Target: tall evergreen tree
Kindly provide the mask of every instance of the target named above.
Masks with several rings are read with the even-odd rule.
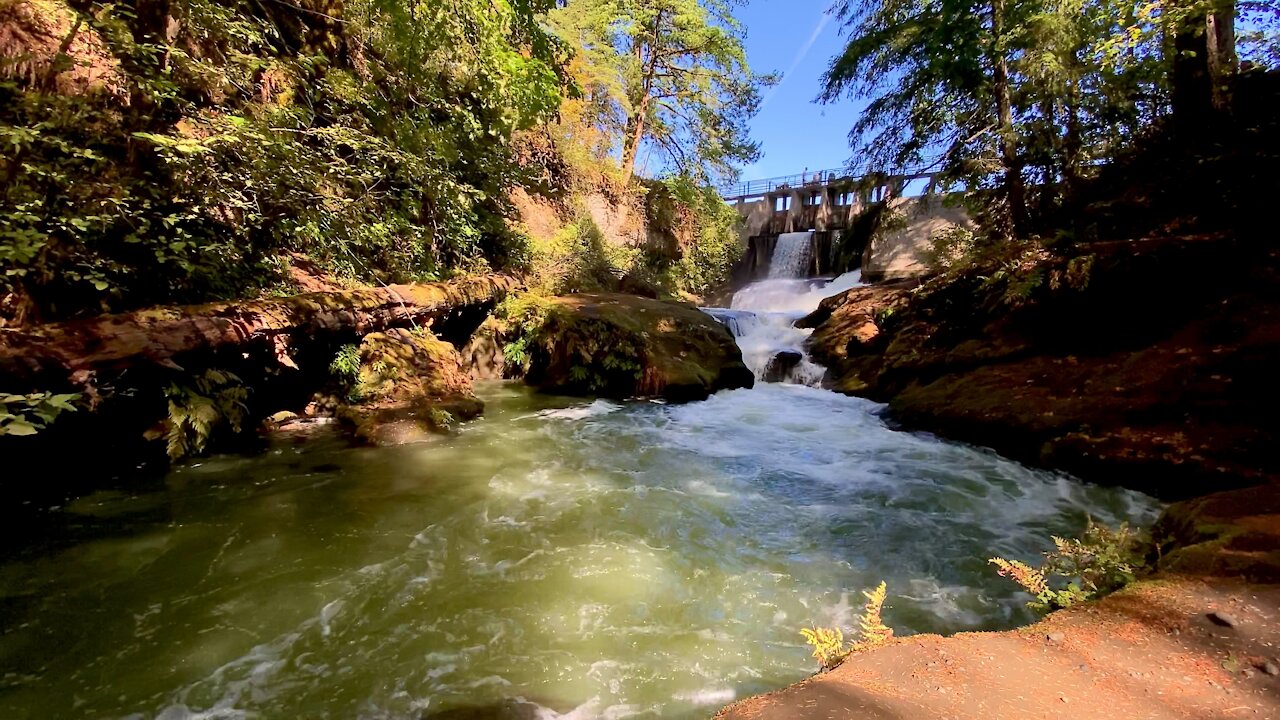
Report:
[[[744,29],[731,12],[739,0],[572,0],[552,14],[552,25],[572,34],[597,67],[594,91],[600,93],[605,117],[615,117],[619,120],[621,165],[625,176],[631,176],[642,148],[650,148],[661,156],[666,166],[678,173],[707,180],[734,175],[734,164],[753,161],[759,154],[759,146],[749,138],[747,124],[758,108],[761,88],[775,81],[772,76],[755,75],[748,66],[743,45]]]

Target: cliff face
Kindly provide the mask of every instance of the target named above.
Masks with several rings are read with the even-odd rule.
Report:
[[[1080,245],[1067,257],[1043,257],[998,282],[976,276],[929,283],[916,290],[878,286],[855,289],[829,300],[806,324],[816,328],[809,344],[817,359],[828,364],[834,389],[887,402],[894,417],[907,426],[990,447],[1026,462],[1068,471],[1090,480],[1127,486],[1168,498],[1191,497],[1230,487],[1280,480],[1273,372],[1280,354],[1280,284],[1276,252],[1257,238],[1190,237],[1174,239]]]

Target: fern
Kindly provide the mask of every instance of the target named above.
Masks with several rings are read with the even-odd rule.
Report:
[[[225,424],[235,433],[240,433],[247,410],[245,403],[248,391],[237,376],[228,372],[210,369],[194,379],[192,386],[172,384],[165,391],[168,402],[168,427],[166,435],[168,456],[173,460],[204,451],[217,428]]]
[[[882,610],[887,594],[887,584],[882,581],[874,590],[862,592],[866,599],[863,611],[858,620],[860,640],[847,646],[842,631],[837,627],[829,628],[815,627],[801,629],[801,634],[812,649],[813,657],[818,660],[823,669],[831,669],[838,665],[851,653],[873,649],[885,645],[893,636],[893,630],[882,622]]]
[[[824,669],[831,669],[838,665],[847,655],[849,650],[846,646],[842,631],[838,628],[825,628],[815,627],[801,629],[800,633],[812,648],[812,655]]]
[[[1134,581],[1140,561],[1141,539],[1125,524],[1114,530],[1090,522],[1082,538],[1068,540],[1053,535],[1054,550],[1044,554],[1044,562],[1039,569],[1018,561],[995,557],[987,561],[997,566],[1000,575],[1010,578],[1035,598],[1026,605],[1036,611],[1049,611],[1066,607],[1113,592]],[[1059,582],[1050,582],[1055,577]]]
[[[859,651],[874,648],[886,643],[893,637],[893,630],[883,623],[881,614],[887,591],[887,585],[883,580],[874,591],[864,591],[864,595],[867,599],[863,612],[859,619],[859,626],[861,633],[861,640],[853,646],[852,651]]]

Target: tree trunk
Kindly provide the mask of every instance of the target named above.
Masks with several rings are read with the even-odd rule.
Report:
[[[1055,161],[1064,156],[1063,143],[1057,131],[1057,110],[1055,98],[1045,97],[1041,102],[1041,112],[1047,125],[1043,142],[1048,145],[1043,152],[1041,170],[1041,186],[1038,193],[1038,213],[1041,218],[1047,218],[1053,211],[1060,187],[1058,168]]]
[[[164,52],[141,62],[143,66],[134,68],[132,74],[146,78],[158,76],[167,70],[169,59],[168,47],[170,43],[171,24],[175,24],[172,14],[171,0],[136,0],[133,5],[134,18],[131,23],[131,32],[135,44],[166,48]],[[136,118],[149,119],[154,112],[156,104],[149,91],[135,81],[132,85],[130,93],[130,110]]]
[[[629,182],[634,173],[634,168],[640,145],[643,140],[646,123],[646,116],[649,99],[647,95],[639,104],[638,108],[627,120],[624,142],[622,161],[622,169],[625,182]]]
[[[993,87],[996,103],[1001,159],[1004,170],[1004,185],[1014,235],[1022,234],[1027,225],[1026,191],[1017,150],[1017,140],[1014,128],[1008,66],[1005,50],[1002,46],[1005,0],[992,0],[991,7],[993,42]]]
[[[1075,78],[1069,81],[1065,112],[1063,179],[1063,194],[1064,202],[1069,203],[1074,196],[1080,179],[1081,158],[1083,143],[1079,110],[1079,84]]]
[[[495,302],[522,284],[511,276],[489,275],[441,283],[399,285],[340,292],[322,292],[283,298],[135,311],[0,333],[0,390],[22,392],[74,385],[89,389],[137,365],[179,366],[185,357],[207,355],[223,350],[273,349],[284,364],[291,362],[285,353],[290,336],[344,331],[362,335],[391,327],[443,323],[457,312]]]
[[[1174,131],[1180,142],[1189,146],[1200,146],[1212,141],[1220,129],[1220,120],[1230,112],[1232,81],[1236,71],[1234,3],[1229,0],[1218,0],[1210,10],[1200,9],[1181,19],[1174,31],[1174,54],[1172,66],[1172,98]]]

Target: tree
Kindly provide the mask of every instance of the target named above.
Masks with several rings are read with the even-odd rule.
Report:
[[[1099,160],[1113,156],[1167,116],[1205,129],[1208,117],[1229,105],[1230,80],[1235,71],[1229,0],[873,0],[861,4],[846,0],[835,7],[852,37],[826,73],[821,101],[831,102],[850,94],[870,101],[850,135],[857,150],[883,169],[909,169],[933,159],[949,179],[979,186],[997,186],[1005,201],[1007,230],[1021,235],[1029,231],[1028,182],[1035,182],[1041,209],[1049,213]]]
[[[851,34],[850,42],[825,73],[820,101],[833,102],[847,94],[870,101],[850,133],[856,154],[866,157],[876,170],[899,170],[918,167],[940,152],[945,169],[956,177],[984,177],[1002,167],[1007,196],[1019,201],[1021,183],[1009,72],[1010,33],[1005,0],[878,0],[857,4],[845,0],[833,8]]]
[[[605,116],[619,119],[621,163],[625,177],[632,176],[639,153],[646,145],[660,153],[669,169],[704,180],[734,175],[734,164],[753,161],[759,154],[759,146],[749,139],[747,124],[758,108],[761,88],[775,82],[775,77],[755,75],[749,68],[743,46],[744,30],[731,11],[738,0],[572,0],[552,14],[552,25],[570,33],[597,68],[594,91],[600,93]]]

